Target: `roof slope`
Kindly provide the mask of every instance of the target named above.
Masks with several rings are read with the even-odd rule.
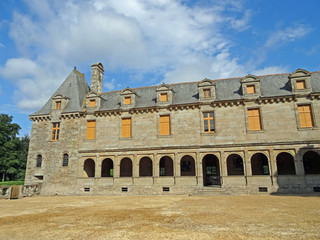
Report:
[[[43,115],[50,114],[50,113],[52,109],[52,99],[54,96],[61,95],[68,98],[69,100],[67,106],[64,108],[63,113],[78,112],[82,110],[83,101],[84,101],[86,95],[89,91],[89,87],[87,82],[83,75],[75,69],[74,69],[58,89],[47,102],[42,108],[42,109],[30,115]]]

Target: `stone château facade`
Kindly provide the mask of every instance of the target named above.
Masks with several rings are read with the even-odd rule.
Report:
[[[41,184],[41,195],[132,194],[193,194],[215,186],[231,193],[286,192],[290,193],[315,192],[320,191],[320,72],[309,72],[300,68],[290,74],[280,74],[260,76],[248,75],[244,77],[216,80],[205,79],[199,82],[173,84],[131,89],[127,88],[121,91],[102,92],[104,67],[101,63],[92,64],[91,87],[88,86],[83,74],[74,69],[68,77],[41,110],[30,115],[32,126],[25,184]]]

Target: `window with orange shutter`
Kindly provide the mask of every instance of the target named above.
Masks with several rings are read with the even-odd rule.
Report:
[[[247,88],[247,94],[251,94],[255,93],[255,85],[248,85]]]
[[[297,90],[301,89],[305,89],[306,87],[305,80],[297,80],[296,83],[296,89],[299,89]]]
[[[160,116],[160,135],[170,135],[170,116],[168,115],[164,115]]]
[[[90,100],[89,107],[95,107],[95,105],[96,101],[94,100]]]
[[[131,104],[131,97],[125,97],[125,99],[124,104],[129,105]]]
[[[160,97],[160,101],[163,102],[169,101],[168,100],[168,98],[167,93],[161,93]]]
[[[207,98],[210,97],[211,97],[211,93],[210,89],[204,89],[203,92],[203,97]]]
[[[61,107],[61,101],[56,101],[55,104],[55,109],[60,109]]]
[[[313,127],[313,121],[312,116],[311,105],[299,105],[298,107],[299,119],[300,127],[303,128],[309,127]]]
[[[61,123],[53,123],[52,126],[51,140],[53,141],[57,141],[59,140],[60,124]]]
[[[248,109],[248,124],[249,130],[261,130],[262,128],[261,124],[260,109]]]
[[[130,138],[131,136],[131,118],[123,118],[122,121],[122,138]]]
[[[94,120],[89,120],[91,121],[87,121],[87,134],[86,139],[95,139],[95,135],[96,121]]]

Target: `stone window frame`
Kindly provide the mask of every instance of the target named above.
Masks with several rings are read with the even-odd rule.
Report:
[[[242,91],[244,98],[248,99],[252,99],[259,98],[261,95],[260,83],[260,79],[257,76],[249,74],[242,78],[240,82],[241,83]],[[247,91],[249,86],[254,86],[255,93],[248,93]]]
[[[125,116],[121,116],[119,124],[120,134],[119,136],[120,140],[132,140],[133,138],[133,119],[132,115],[123,115]],[[123,137],[123,119],[130,119],[130,136],[128,137]]]
[[[214,101],[216,97],[215,90],[216,92],[215,84],[216,83],[212,80],[206,78],[204,79],[198,83],[198,87],[199,101],[203,102],[207,102]],[[209,92],[209,96],[205,96],[208,95],[204,93],[207,91]]]
[[[50,141],[52,142],[56,142],[60,141],[61,133],[61,121],[52,121],[50,125]],[[54,130],[58,130],[58,133],[55,133],[54,135]],[[54,127],[54,124],[58,124],[58,127]],[[55,136],[54,138],[52,137]]]
[[[245,121],[246,127],[246,131],[248,134],[255,133],[260,133],[265,132],[264,121],[264,114],[260,105],[253,105],[251,106],[246,106],[244,109]],[[250,110],[251,109],[259,109],[260,119],[261,129],[259,130],[251,130],[249,129],[249,125],[248,110]]]
[[[217,133],[216,132],[216,126],[215,111],[213,110],[202,110],[201,113],[201,133],[204,135],[208,135]],[[205,121],[204,117],[204,113],[213,113],[213,122],[214,130],[212,131],[205,132],[204,129],[204,121]]]
[[[158,86],[156,90],[157,98],[157,105],[167,105],[172,104],[173,95],[173,91],[171,86],[164,83],[159,86]],[[161,94],[167,94],[167,101],[161,101]]]
[[[68,167],[69,165],[69,160],[70,158],[68,153],[66,152],[65,151],[62,155],[62,167]],[[67,156],[67,159],[65,159],[65,156]]]
[[[54,95],[56,96],[52,97],[52,107],[51,105],[52,110],[57,111],[61,111],[66,107],[69,100],[70,99],[62,95]],[[59,108],[58,106],[59,104]]]
[[[88,111],[92,111],[97,110],[100,106],[101,98],[100,100],[100,95],[97,94],[93,92],[90,92],[86,97],[85,107],[86,107]],[[95,103],[93,107],[91,104],[92,100],[93,101],[95,101]]]
[[[97,126],[97,122],[95,118],[90,118],[86,119],[86,129],[85,140],[88,141],[95,141],[96,139]],[[88,127],[88,123],[91,122],[95,122],[94,131],[94,138],[88,138],[88,132],[89,134]],[[91,128],[93,128],[92,126]]]
[[[121,98],[121,108],[124,109],[131,108],[135,107],[136,103],[136,92],[132,89],[128,87],[124,89],[123,89],[120,94]],[[130,97],[130,104],[126,104],[126,98],[127,98]]]
[[[36,168],[42,168],[43,166],[43,155],[39,153],[39,154],[36,155]]]
[[[309,101],[302,101],[304,102],[299,102],[295,103],[295,113],[297,129],[300,131],[306,131],[311,130],[318,129],[317,121],[316,120],[315,115],[314,106],[313,102]],[[300,120],[299,115],[298,106],[302,106],[300,105],[310,105],[311,109],[311,113],[312,117],[313,125],[312,127],[301,127],[300,124]]]
[[[172,137],[172,114],[168,112],[164,112],[157,115],[157,134],[158,138],[168,138]],[[160,135],[160,122],[161,116],[169,116],[169,128],[170,134],[168,135]]]
[[[289,79],[291,83],[292,91],[293,93],[298,94],[308,94],[312,92],[311,79],[310,81],[311,75],[312,74],[308,71],[307,70],[299,68],[289,75]],[[298,89],[297,86],[297,82],[299,82],[300,81],[304,81],[305,86],[306,87],[302,89]]]

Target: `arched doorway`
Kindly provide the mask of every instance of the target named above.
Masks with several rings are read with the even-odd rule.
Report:
[[[120,163],[120,177],[132,177],[132,162],[130,158],[123,158]]]
[[[221,185],[220,177],[220,173],[219,160],[215,155],[211,154],[206,154],[208,155],[205,155],[202,161],[203,169],[203,182],[204,186],[217,185]]]
[[[152,176],[153,174],[153,167],[152,160],[148,157],[144,157],[140,159],[139,166],[139,176]]]
[[[113,163],[112,159],[108,158],[107,158],[103,160],[101,170],[101,177],[113,177]]]
[[[159,176],[173,176],[173,162],[172,158],[168,156],[165,156],[160,159],[159,168]]]
[[[269,175],[269,169],[268,158],[262,153],[255,153],[251,158],[251,163],[252,175]]]
[[[303,162],[305,174],[320,174],[320,155],[317,153],[313,151],[307,151],[303,156]]]
[[[232,154],[228,156],[227,161],[227,168],[228,176],[235,175],[244,175],[244,173],[243,160],[241,156],[237,154]]]
[[[278,175],[294,175],[296,174],[294,162],[294,159],[292,155],[286,152],[283,152],[278,154],[276,159]]]
[[[83,177],[95,177],[95,163],[93,159],[86,159],[84,163],[83,173]]]
[[[180,164],[181,176],[195,176],[195,161],[193,157],[189,155],[186,155],[181,158]]]

